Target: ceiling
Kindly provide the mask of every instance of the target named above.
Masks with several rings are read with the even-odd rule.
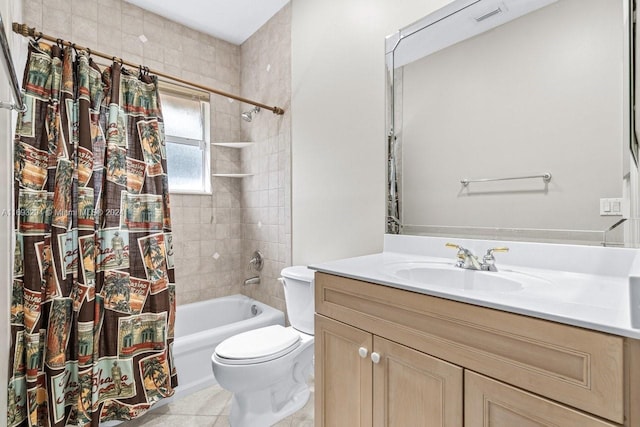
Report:
[[[127,2],[194,29],[237,45],[241,44],[253,34],[285,5],[290,0],[182,0],[178,1],[172,0],[126,0]]]

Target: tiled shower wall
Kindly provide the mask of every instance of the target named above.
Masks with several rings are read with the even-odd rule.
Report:
[[[280,117],[265,109],[255,115],[252,123],[241,121],[241,137],[256,144],[242,150],[242,169],[255,174],[242,180],[242,207],[243,219],[242,232],[243,272],[248,278],[247,264],[253,251],[260,250],[264,256],[265,262],[260,284],[244,286],[242,292],[281,310],[285,309],[283,287],[277,280],[282,268],[291,264],[291,174],[290,166],[291,144],[291,115],[290,111],[291,89],[291,7],[289,3],[251,37],[241,45],[240,51],[242,68],[240,85],[243,96],[281,107],[286,113]],[[252,106],[242,105],[248,110]]]
[[[119,0],[29,0],[24,2],[24,22],[43,33],[79,44],[163,72],[231,93],[240,93],[240,47],[195,31]],[[241,292],[246,266],[242,240],[242,185],[241,181],[226,178],[212,180],[213,195],[204,196],[171,194],[178,304]],[[211,98],[211,141],[240,141],[240,104],[214,94]],[[241,169],[240,151],[231,149],[221,150],[212,147],[212,170],[217,171],[232,171]],[[100,65],[107,65],[104,59],[94,58]],[[146,36],[146,44],[140,40],[139,35]],[[260,91],[267,98],[273,94]],[[266,251],[272,258],[272,247]],[[281,102],[279,97],[272,102]]]

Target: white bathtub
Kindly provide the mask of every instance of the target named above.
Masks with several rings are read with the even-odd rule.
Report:
[[[178,386],[172,400],[192,393],[215,383],[211,365],[211,356],[216,346],[225,339],[241,332],[266,326],[277,324],[284,325],[284,313],[274,308],[245,296],[239,294],[177,306],[175,330],[175,340],[173,346],[173,356],[178,375]]]

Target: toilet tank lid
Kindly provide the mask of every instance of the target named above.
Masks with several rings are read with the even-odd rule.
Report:
[[[284,268],[281,272],[281,276],[285,278],[289,278],[311,282],[314,278],[314,271],[305,266],[291,266]]]

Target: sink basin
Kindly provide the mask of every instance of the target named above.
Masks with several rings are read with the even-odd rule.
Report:
[[[463,269],[446,263],[426,262],[388,264],[384,268],[387,273],[400,279],[418,284],[458,289],[481,291],[507,292],[522,290],[526,281],[519,278],[517,274],[506,272],[491,272]]]

